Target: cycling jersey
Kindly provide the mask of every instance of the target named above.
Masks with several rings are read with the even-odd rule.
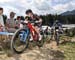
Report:
[[[62,24],[59,22],[54,22],[53,26],[55,29],[59,29],[62,28]]]
[[[34,15],[33,18],[27,16],[24,18],[29,19],[27,20],[31,23],[34,23],[34,26],[39,26],[37,27],[41,26],[41,23],[36,23],[36,21],[37,21],[41,18],[36,15]]]

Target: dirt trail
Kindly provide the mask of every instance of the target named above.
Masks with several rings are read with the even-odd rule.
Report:
[[[59,51],[56,45],[56,42],[53,41],[53,43],[52,41],[50,45],[50,43],[48,44],[44,44],[44,46],[40,48],[36,47],[38,46],[35,47],[31,50],[28,49],[28,50],[21,54],[13,54],[13,55],[9,57],[5,54],[4,55],[0,55],[0,60],[63,60],[64,56],[62,52]]]

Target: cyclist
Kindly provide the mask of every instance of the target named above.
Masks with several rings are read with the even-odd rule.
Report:
[[[28,9],[26,12],[27,17],[26,15],[25,20],[25,21],[29,21],[33,23],[32,24],[34,28],[35,29],[39,36],[39,40],[43,39],[42,38],[42,36],[40,34],[40,28],[42,23],[42,19],[38,16],[33,13],[31,9]],[[32,41],[33,40],[32,36],[30,40]]]
[[[57,19],[53,24],[52,29],[59,29],[59,32],[62,33],[63,31],[62,25]]]
[[[58,29],[58,33],[60,34],[64,33],[63,32],[62,24],[57,20],[56,20],[53,25],[52,27],[51,34],[51,39],[54,38],[55,38],[56,29],[57,31]],[[59,38],[60,37],[56,37],[56,38],[58,38],[56,41],[58,46],[59,44]],[[58,35],[58,36],[59,36],[60,35]]]

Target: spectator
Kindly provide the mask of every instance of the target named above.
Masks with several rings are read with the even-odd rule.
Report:
[[[5,28],[7,16],[3,15],[3,9],[4,8],[0,7],[0,31],[5,31]]]
[[[16,27],[15,29],[16,25],[16,23],[14,17],[15,17],[15,13],[14,12],[10,12],[10,17],[11,18],[7,19],[7,30],[8,32],[12,32],[12,33],[16,31]]]
[[[21,16],[17,16],[16,23],[16,28],[20,28],[21,18]]]
[[[26,19],[22,16],[21,15],[21,20],[25,21],[24,20]]]

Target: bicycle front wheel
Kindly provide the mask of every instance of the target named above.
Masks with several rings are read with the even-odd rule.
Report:
[[[29,38],[27,34],[27,38],[25,35],[25,34],[21,36],[23,37],[20,36],[21,34],[26,33],[27,33],[27,30],[23,29],[18,29],[20,30],[17,30],[12,38],[11,43],[11,49],[15,52],[19,54],[23,52],[25,49],[26,51],[27,46],[28,48]],[[26,37],[26,39],[25,41],[21,38],[25,37]]]

